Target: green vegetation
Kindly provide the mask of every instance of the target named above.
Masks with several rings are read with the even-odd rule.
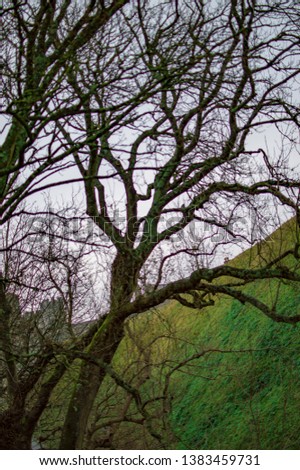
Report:
[[[147,409],[152,416],[149,423],[165,438],[160,443],[141,432],[141,426],[125,423],[121,424],[112,439],[116,448],[136,448],[165,446],[184,449],[298,449],[300,444],[300,419],[299,415],[300,397],[300,327],[272,321],[251,306],[226,297],[218,297],[214,306],[206,307],[200,311],[189,309],[173,301],[162,306],[160,310],[138,316],[129,322],[131,334],[126,336],[118,351],[114,364],[119,373],[126,370],[127,380],[137,385],[137,379],[145,368],[145,356],[148,352],[148,372],[150,376],[139,389]],[[285,315],[300,313],[300,293],[292,283],[264,280],[245,287],[246,292],[258,296],[260,300],[271,305],[276,303],[278,312]],[[287,249],[291,243],[289,228],[293,221],[286,224],[266,241],[237,257],[231,263],[238,267],[268,262],[272,257]],[[227,353],[212,351],[199,358],[189,362],[171,375],[168,393],[169,414],[167,418],[168,430],[163,422],[164,400],[150,401],[162,395],[165,384],[165,376],[177,363],[202,350],[232,351]],[[120,391],[103,403],[101,417],[117,416],[126,400],[126,393]],[[141,415],[131,406],[131,416],[136,418]],[[113,381],[107,380],[106,391],[113,387]],[[105,399],[102,391],[101,400]]]
[[[138,407],[135,395],[116,384],[112,378],[107,377],[95,405],[89,431],[86,447],[93,448],[141,449],[148,448],[211,449],[298,449],[300,444],[300,326],[274,322],[252,306],[224,296],[219,296],[213,305],[200,310],[190,309],[172,300],[155,310],[133,317],[125,323],[126,334],[118,349],[113,362],[113,368],[132,389],[137,392],[142,405]],[[276,304],[278,313],[284,315],[294,315],[300,312],[300,293],[293,283],[274,280],[261,280],[243,287],[245,293],[255,295],[270,306]],[[269,262],[273,257],[287,250],[292,244],[290,227],[295,221],[290,221],[267,240],[240,255],[230,262],[233,266],[240,267]],[[41,422],[39,434],[47,434],[46,430],[57,429],[53,436],[59,437],[59,416],[72,381],[72,375],[75,381],[76,370],[72,368],[55,390],[50,405]],[[53,448],[57,445],[56,438],[45,444]],[[281,264],[288,264],[288,257]]]

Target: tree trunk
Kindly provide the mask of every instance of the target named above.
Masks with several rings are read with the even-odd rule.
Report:
[[[24,425],[24,418],[12,411],[7,411],[0,414],[0,450],[31,450],[31,445],[32,435],[34,430],[34,426],[31,430],[27,425]]]
[[[109,313],[88,347],[85,352],[94,360],[97,360],[107,364],[110,364],[123,336],[123,328],[122,305],[130,301],[136,286],[136,279],[139,267],[134,262],[132,257],[118,254],[113,264],[112,270],[111,287],[111,308]],[[84,440],[89,417],[100,386],[106,374],[105,368],[100,367],[87,361],[83,361],[81,365],[80,374],[72,395],[69,405],[61,437],[60,449],[65,450],[84,449]]]
[[[84,361],[81,366],[79,378],[76,383],[75,389],[71,398],[61,437],[60,449],[65,450],[82,449],[84,444],[84,438],[89,416],[91,411],[100,386],[106,374],[105,368],[101,368],[94,364]],[[92,343],[86,352],[95,360],[100,360],[108,364],[110,363],[121,340],[123,335],[123,325],[115,321],[115,318],[108,317],[93,339]]]

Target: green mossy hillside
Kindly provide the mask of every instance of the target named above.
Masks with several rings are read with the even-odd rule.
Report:
[[[300,449],[300,326],[274,322],[248,304],[243,305],[236,300],[222,296],[215,299],[215,304],[200,311],[187,308],[172,300],[160,308],[133,318],[127,324],[127,334],[118,351],[114,361],[114,368],[133,386],[139,391],[146,413],[142,417],[131,397],[108,379],[98,403],[98,437],[110,434],[110,444],[117,448],[159,448],[164,447],[184,449]],[[300,313],[300,290],[294,283],[271,280],[263,280],[245,286],[245,292],[276,308],[278,313],[288,316]],[[293,219],[262,243],[246,251],[230,262],[236,267],[261,266],[294,245],[295,236]],[[126,419],[131,421],[100,427],[122,413]],[[279,262],[299,269],[291,255]],[[204,352],[204,356],[188,361],[189,357],[197,356]],[[182,366],[174,371],[176,365],[181,362]]]
[[[125,336],[118,349],[113,362],[113,368],[128,386],[127,390],[117,385],[113,379],[106,377],[92,412],[85,447],[93,449],[268,449],[300,449],[300,324],[292,325],[273,321],[252,306],[224,296],[216,296],[214,305],[198,310],[187,308],[175,301],[169,301],[160,307],[128,319],[125,324]],[[263,266],[272,259],[294,246],[298,236],[294,220],[290,220],[264,241],[241,254],[229,263],[241,268]],[[45,448],[57,448],[63,419],[78,370],[74,365],[53,392],[49,406],[41,419],[37,435],[50,436],[44,444]],[[262,280],[242,287],[245,292],[276,308],[278,313],[287,316],[300,314],[300,294],[298,286],[290,282],[270,280]],[[299,269],[299,263],[290,255],[281,260],[280,264]]]

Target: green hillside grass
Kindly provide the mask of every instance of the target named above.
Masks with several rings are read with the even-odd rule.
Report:
[[[120,374],[124,374],[128,381],[139,389],[149,415],[148,425],[164,438],[160,441],[148,433],[144,425],[123,423],[114,427],[111,441],[116,448],[157,448],[164,447],[186,449],[300,449],[300,326],[274,322],[248,304],[244,305],[227,297],[219,297],[213,305],[200,311],[189,309],[171,300],[158,310],[141,315],[128,322],[131,332],[125,339],[118,350],[114,363]],[[247,286],[244,291],[271,305],[276,304],[277,312],[287,315],[300,314],[300,292],[295,284],[270,280],[263,280]],[[234,259],[231,264],[237,267],[256,266],[263,264],[292,246],[295,236],[294,221],[290,221],[265,241]],[[116,416],[121,412],[128,395],[117,387],[113,396],[104,400],[105,393],[100,397],[103,401],[97,410],[102,417],[97,424],[108,422],[112,415]],[[211,349],[224,351],[207,353],[204,357],[193,360],[171,375],[167,401],[160,398],[164,392],[165,376],[175,364],[198,352]],[[126,415],[136,419],[141,417],[133,402]],[[149,376],[138,388],[138,380],[146,369]],[[114,388],[113,382],[107,379],[107,391]],[[297,267],[290,256],[284,263]],[[98,435],[108,434],[106,426]]]
[[[132,388],[138,391],[142,404],[142,409],[138,409],[132,394],[116,385],[113,380],[107,377],[99,395],[93,411],[87,444],[91,448],[140,449],[176,448],[181,449],[300,449],[300,326],[274,322],[248,304],[243,305],[236,300],[220,295],[214,305],[200,310],[189,309],[174,301],[169,301],[159,308],[127,320],[125,327],[126,334],[114,358],[113,367]],[[240,268],[263,265],[293,245],[297,236],[294,220],[288,222],[265,241],[243,253],[229,263]],[[275,303],[278,312],[285,315],[300,313],[300,291],[294,283],[263,280],[246,286],[244,291],[271,305]],[[72,381],[77,372],[70,370],[69,374],[54,392],[50,406],[42,418],[39,433],[59,425],[59,415],[66,402],[66,380]],[[299,269],[291,256],[281,262]],[[57,442],[52,438],[47,447],[56,448]],[[204,352],[203,356],[187,360]],[[175,370],[176,365],[182,363],[181,367]]]

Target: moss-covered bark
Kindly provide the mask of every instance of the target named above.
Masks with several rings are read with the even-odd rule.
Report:
[[[139,265],[132,256],[122,254],[118,254],[113,264],[111,283],[111,309],[105,320],[97,331],[85,352],[93,359],[97,359],[104,364],[110,364],[123,336],[123,317],[122,306],[129,302],[136,287],[136,281]],[[70,449],[80,449],[84,448],[84,440],[89,417],[100,386],[106,374],[105,366],[102,368],[93,363],[86,361],[82,361],[79,379],[75,385],[65,421],[61,439],[60,448],[65,450]]]

